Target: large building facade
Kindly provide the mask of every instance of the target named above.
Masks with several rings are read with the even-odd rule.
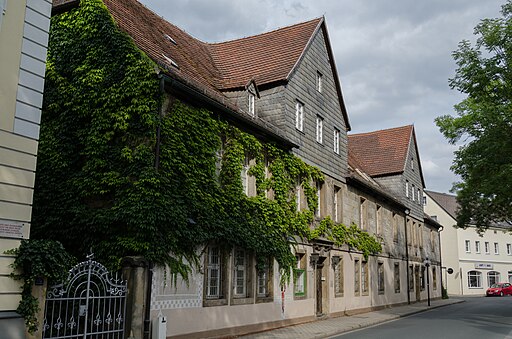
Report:
[[[454,295],[485,295],[485,290],[494,283],[501,282],[512,282],[512,237],[506,225],[493,225],[483,232],[478,232],[477,227],[470,225],[466,228],[456,228],[456,213],[458,206],[455,195],[426,191],[426,198],[425,211],[439,222],[444,228],[441,234],[441,251],[443,263],[443,282],[448,293]]]
[[[21,239],[29,238],[33,191],[35,175],[44,81],[46,54],[52,4],[51,0],[2,0],[0,5],[0,182],[0,333],[11,338],[24,337],[24,327],[22,319],[14,312],[20,300],[20,285],[8,276],[11,272],[12,258],[4,254],[5,250],[18,247]]]
[[[103,0],[118,27],[132,38],[136,46],[156,63],[162,81],[163,107],[177,99],[190,106],[205,108],[261,141],[272,143],[300,158],[303,162],[320,170],[324,180],[311,183],[318,199],[311,228],[317,227],[325,218],[346,225],[352,225],[376,237],[383,246],[381,253],[369,256],[347,245],[336,246],[332,240],[322,237],[309,240],[297,237],[290,240],[290,248],[297,261],[290,281],[283,280],[277,262],[271,258],[264,263],[246,248],[221,246],[217,243],[208,243],[200,248],[200,266],[192,272],[187,283],[178,277],[176,284],[169,284],[166,270],[155,267],[150,287],[150,320],[156,324],[163,324],[158,318],[167,317],[165,336],[191,337],[235,335],[318,319],[323,317],[353,314],[426,299],[429,291],[432,298],[440,297],[439,225],[431,220],[426,222],[420,198],[424,185],[413,127],[409,126],[390,131],[379,131],[376,135],[384,135],[382,144],[375,145],[374,150],[397,149],[401,155],[396,168],[390,168],[386,162],[388,154],[373,155],[371,161],[362,153],[350,147],[350,125],[343,98],[325,20],[320,18],[247,38],[213,44],[201,42],[149,10],[135,0]],[[255,160],[246,157],[241,175],[244,193],[250,198],[257,194],[256,182],[249,170]],[[292,193],[298,211],[309,210],[305,188],[299,182]],[[369,162],[383,170],[378,173],[372,172]],[[359,139],[365,142],[365,137],[355,135],[353,141]]]

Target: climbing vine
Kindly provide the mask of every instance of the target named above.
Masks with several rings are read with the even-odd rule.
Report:
[[[314,210],[318,207],[315,183],[325,180],[319,169],[304,163],[301,159],[271,143],[265,143],[229,124],[208,110],[193,107],[176,100],[160,115],[161,97],[155,64],[136,47],[128,36],[119,30],[101,0],[82,0],[79,8],[52,18],[35,194],[32,237],[58,239],[77,257],[82,257],[92,249],[97,258],[112,268],[118,265],[122,256],[141,255],[157,264],[169,266],[172,273],[186,278],[199,259],[197,249],[205,244],[214,242],[226,247],[240,246],[253,251],[259,259],[276,258],[285,280],[289,278],[295,259],[290,246],[296,237],[308,240],[323,236],[333,240],[338,245],[347,244],[362,251],[366,255],[380,251],[377,239],[357,228],[334,224],[331,219],[325,219],[314,229]],[[247,173],[256,181],[256,195],[249,197],[245,194],[241,174],[245,169],[246,159],[251,159]],[[294,197],[297,185],[303,188],[308,207],[299,211]],[[155,135],[159,127],[160,139]],[[159,167],[154,166],[158,156]]]
[[[14,262],[10,265],[14,270],[10,277],[16,280],[22,280],[22,298],[20,304],[18,305],[17,312],[24,317],[27,330],[31,333],[35,332],[38,328],[39,324],[36,315],[40,308],[38,301],[32,294],[32,288],[35,282],[36,278],[45,278],[50,284],[58,282],[64,279],[69,269],[74,263],[74,258],[67,253],[61,243],[56,241],[31,239],[26,241],[24,238],[18,248],[5,251],[6,254],[15,256]]]

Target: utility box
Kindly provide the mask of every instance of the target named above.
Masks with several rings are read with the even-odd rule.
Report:
[[[167,320],[165,316],[164,316],[160,313],[158,317],[154,318],[152,321],[152,339],[166,339],[167,324]]]

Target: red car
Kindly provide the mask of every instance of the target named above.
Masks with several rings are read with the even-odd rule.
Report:
[[[486,294],[486,296],[497,296],[512,295],[512,285],[509,283],[495,283],[497,284],[493,284],[487,289]]]

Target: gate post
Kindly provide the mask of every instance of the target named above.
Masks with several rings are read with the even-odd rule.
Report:
[[[45,316],[46,290],[47,292],[47,280],[42,278],[38,278],[38,280],[32,287],[32,296],[36,298],[38,302],[39,308],[38,312],[36,314],[36,318],[39,325],[37,330],[32,335],[26,329],[26,338],[31,339],[37,339],[42,337],[42,328]]]
[[[146,292],[149,287],[150,281],[147,281],[148,262],[142,257],[125,257],[122,263],[123,277],[127,282],[128,290],[126,302],[126,322],[125,335],[131,339],[143,339],[144,329],[145,309],[150,307],[150,300],[146,300]]]

